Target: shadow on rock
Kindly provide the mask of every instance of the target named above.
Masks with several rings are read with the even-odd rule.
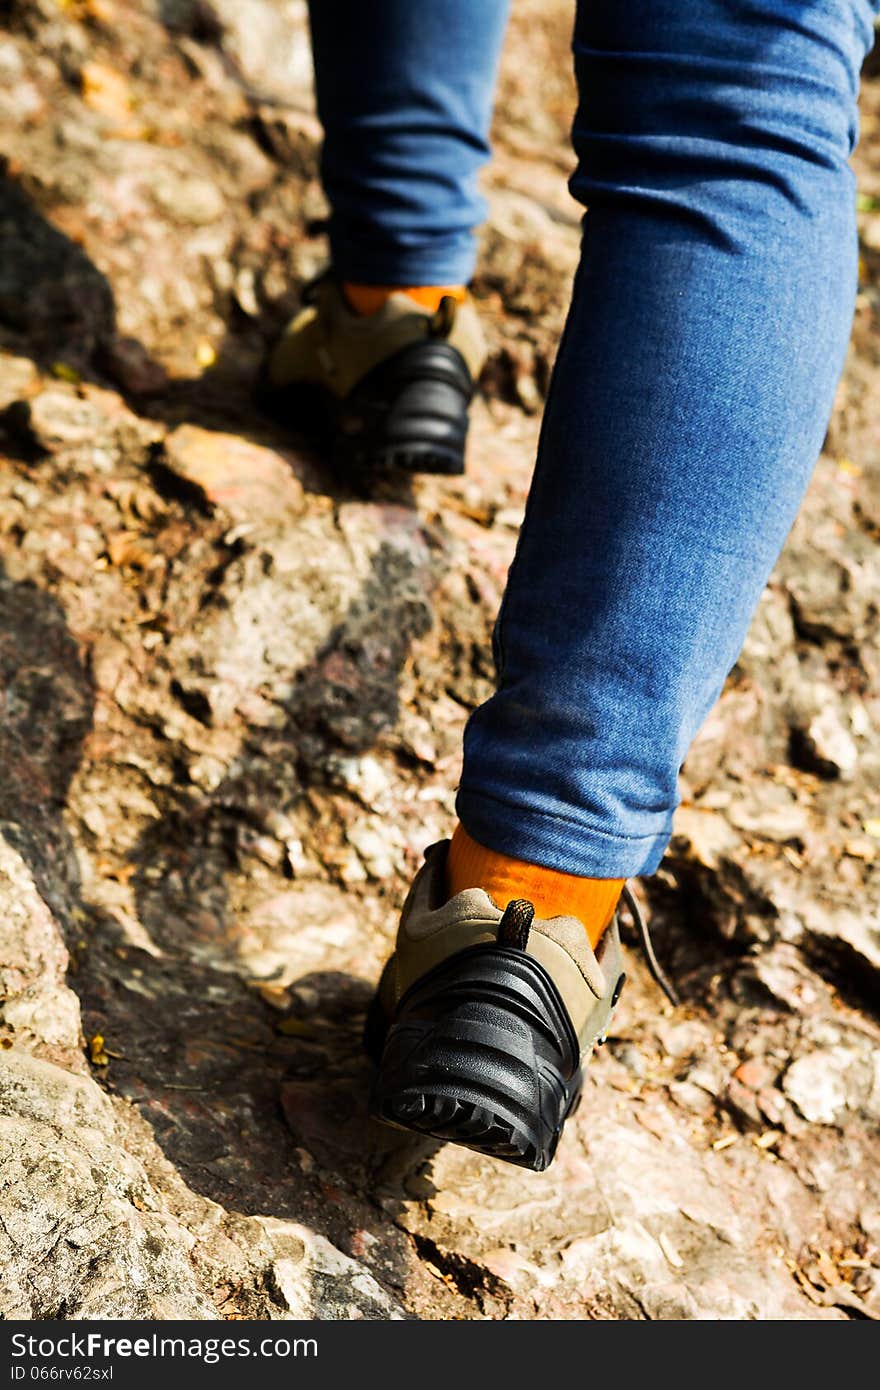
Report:
[[[250,730],[237,779],[229,780],[192,815],[185,794],[137,849],[136,896],[145,943],[138,947],[112,914],[87,901],[62,813],[93,720],[94,686],[57,601],[31,584],[0,579],[0,689],[3,709],[0,766],[8,831],[68,935],[73,986],[81,1000],[86,1035],[103,1034],[112,1050],[109,1070],[98,1074],[110,1090],[132,1101],[151,1124],[159,1144],[191,1188],[235,1211],[303,1220],[337,1245],[350,1249],[353,1232],[374,1229],[383,1237],[383,1260],[398,1266],[390,1281],[402,1285],[406,1278],[405,1236],[389,1244],[387,1227],[405,1197],[432,1190],[422,1171],[435,1147],[371,1123],[366,1112],[371,1070],[360,1035],[373,983],[341,971],[310,971],[295,981],[283,1012],[265,1001],[265,982],[245,982],[235,948],[235,909],[228,899],[225,877],[238,865],[237,834],[258,801],[293,798],[320,784],[332,750],[369,748],[396,716],[396,683],[412,637],[426,630],[428,615],[380,550],[372,579],[311,666],[298,674],[283,730]]]
[[[196,376],[169,378],[141,341],[118,332],[116,306],[111,283],[78,244],[47,220],[28,191],[26,177],[20,183],[4,172],[0,155],[0,349],[31,359],[44,372],[72,382],[86,382],[118,391],[133,412],[170,428],[183,423],[232,432],[245,439],[301,454],[300,480],[308,492],[330,493],[340,499],[364,493],[334,473],[314,449],[312,431],[293,416],[280,420],[266,413],[255,401],[255,385],[264,353],[290,313],[296,297],[291,290],[280,305],[266,307],[258,321],[237,322],[234,304],[217,304],[225,309],[226,333],[211,364]],[[402,505],[412,505],[412,485],[406,476],[382,482],[381,495]],[[33,447],[25,428],[24,448]]]
[[[81,999],[86,1035],[105,1035],[111,1063],[98,1079],[136,1105],[191,1188],[234,1211],[297,1218],[347,1249],[354,1231],[375,1227],[392,1281],[405,1282],[408,1238],[389,1239],[388,1226],[406,1196],[432,1190],[422,1170],[435,1147],[369,1123],[366,1110],[371,1068],[361,1048],[361,1030],[373,983],[351,971],[305,965],[281,1002],[265,974],[254,977],[238,940],[240,912],[231,881],[248,877],[249,855],[269,810],[331,801],[338,791],[336,762],[371,750],[397,720],[399,678],[413,641],[431,626],[425,576],[403,547],[380,542],[360,591],[307,666],[290,672],[290,693],[268,726],[244,720],[232,771],[210,792],[192,785],[181,768],[157,799],[162,814],[130,855],[135,921],[126,923],[89,899],[62,815],[93,721],[95,686],[58,602],[35,586],[3,580],[0,652],[3,709],[0,761],[10,833],[67,934],[73,986]],[[249,403],[256,346],[244,371],[232,334],[213,369],[197,380],[161,383],[143,349],[119,339],[110,283],[78,246],[44,218],[23,189],[6,177],[0,187],[0,345],[49,369],[60,363],[83,381],[120,388],[133,410],[169,424],[185,421],[273,440]],[[294,960],[299,927],[319,937],[325,920],[310,891],[328,890],[326,875],[303,894],[302,921],[284,921]],[[306,457],[302,481],[307,492],[329,493],[335,505],[351,496]],[[409,513],[412,503],[408,481],[385,487],[383,500]],[[175,692],[191,717],[210,719],[191,692]],[[292,875],[274,864],[275,882]]]
[[[332,792],[334,758],[364,753],[397,721],[397,683],[412,640],[427,631],[431,616],[407,558],[380,546],[362,591],[310,665],[295,674],[281,728],[250,727],[235,771],[206,799],[181,793],[163,822],[153,828],[134,856],[141,866],[134,879],[139,919],[159,954],[130,956],[120,942],[110,943],[89,1004],[110,1036],[137,1035],[138,1043],[113,1068],[114,1084],[144,1107],[166,1152],[199,1191],[239,1210],[302,1215],[305,1193],[310,1193],[309,1216],[337,1244],[356,1225],[366,1224],[375,1193],[402,1197],[405,1184],[425,1186],[416,1173],[434,1149],[369,1123],[366,1111],[371,1069],[361,1046],[362,1023],[374,984],[342,970],[311,969],[283,990],[274,989],[272,977],[241,983],[249,965],[231,883],[248,874],[248,859],[270,813]],[[299,933],[320,936],[323,885],[305,881],[302,894],[284,903],[280,925],[296,960]]]
[[[69,785],[79,763],[83,743],[92,725],[94,694],[92,680],[58,602],[34,584],[13,582],[0,567],[0,800],[4,832],[29,864],[46,901],[61,920],[70,920],[69,897],[77,891],[79,878],[74,851],[62,817]]]

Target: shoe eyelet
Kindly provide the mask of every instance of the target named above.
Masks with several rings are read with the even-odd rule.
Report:
[[[626,977],[626,973],[621,973],[615,985],[611,1000],[611,1007],[613,1008],[617,1005]]]

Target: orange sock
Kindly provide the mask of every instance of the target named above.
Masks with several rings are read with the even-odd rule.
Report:
[[[537,916],[544,918],[563,915],[576,917],[583,923],[591,943],[595,947],[612,918],[625,880],[587,878],[537,866],[498,853],[479,845],[459,823],[453,835],[447,861],[447,884],[450,897],[468,888],[481,887],[502,910],[514,899],[526,899],[533,904]]]
[[[392,294],[405,294],[417,304],[434,312],[438,309],[443,298],[450,297],[461,303],[466,295],[465,286],[376,286],[344,281],[342,287],[343,293],[351,308],[357,313],[364,316],[370,315],[378,311]]]

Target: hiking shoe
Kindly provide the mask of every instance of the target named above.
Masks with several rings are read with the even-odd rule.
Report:
[[[580,1101],[584,1065],[595,1044],[603,1042],[624,982],[618,924],[613,919],[594,954],[581,921],[567,916],[538,920],[530,903],[512,901],[502,913],[482,889],[469,889],[446,900],[446,842],[430,847],[404,906],[395,951],[386,967],[367,1019],[364,1044],[379,1065],[371,1097],[371,1113],[385,1123],[453,1142],[539,1172],[547,1168],[554,1155],[564,1123]]]
[[[337,282],[327,272],[305,289],[304,306],[285,329],[266,360],[261,391],[268,408],[290,426],[320,437],[330,450],[333,462],[347,473],[362,477],[390,471],[425,472],[453,475],[463,473],[469,404],[486,354],[483,335],[472,301],[445,297],[436,313],[419,305],[403,293],[391,295],[379,311],[363,317],[350,309]]]

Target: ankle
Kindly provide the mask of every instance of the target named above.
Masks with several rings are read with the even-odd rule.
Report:
[[[380,310],[393,294],[404,294],[420,307],[436,312],[444,298],[452,298],[457,302],[462,302],[466,296],[466,287],[460,286],[380,286],[342,281],[342,292],[350,308],[359,315],[368,316]]]
[[[514,899],[525,899],[533,903],[537,917],[573,916],[582,922],[592,945],[596,946],[613,917],[625,879],[587,878],[536,865],[498,853],[478,844],[459,823],[453,835],[447,862],[447,886],[450,897],[468,888],[482,888],[502,911]]]

